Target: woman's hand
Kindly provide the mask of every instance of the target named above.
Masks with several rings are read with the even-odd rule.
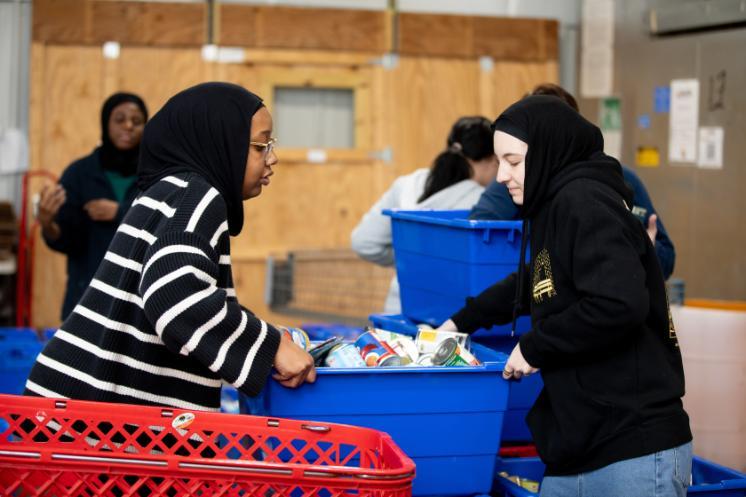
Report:
[[[458,332],[458,329],[454,322],[450,319],[447,320],[447,321],[440,325],[437,329],[437,331],[443,331]]]
[[[520,344],[517,344],[513,350],[504,368],[503,377],[507,380],[512,378],[518,380],[525,376],[532,374],[538,371],[538,369],[531,366],[524,358],[520,349]]]
[[[92,220],[97,221],[111,221],[115,219],[119,208],[119,204],[113,200],[103,199],[96,199],[88,202],[84,205],[84,209]]]
[[[50,239],[55,240],[59,238],[61,233],[58,225],[54,220],[59,210],[66,200],[66,193],[64,189],[61,185],[57,184],[51,187],[48,185],[41,190],[38,208],[37,218],[45,235]]]
[[[284,386],[291,388],[295,388],[306,382],[311,383],[315,382],[316,376],[313,359],[310,354],[294,343],[285,333],[281,333],[281,341],[274,360],[274,367],[277,372],[273,374],[273,378]]]

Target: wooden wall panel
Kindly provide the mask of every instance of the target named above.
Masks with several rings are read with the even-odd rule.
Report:
[[[123,47],[116,66],[117,76],[117,90],[131,91],[143,97],[152,116],[173,94],[198,83],[213,79],[214,64],[203,62],[200,51],[195,49],[154,48],[142,47]]]
[[[34,41],[48,41],[58,43],[80,43],[86,41],[90,28],[89,9],[89,0],[35,0],[32,9],[32,36]]]
[[[92,16],[95,21],[91,26],[90,41],[96,43],[102,43],[109,40],[115,40],[121,43],[156,46],[200,46],[206,42],[207,14],[207,3],[174,3],[93,1],[91,4]]]
[[[458,57],[471,57],[473,49],[474,38],[473,18],[465,16],[409,14],[401,13],[398,17],[398,48],[401,53],[407,55],[428,55]]]
[[[206,42],[207,16],[207,4],[191,3],[148,2],[97,0],[35,0],[33,11],[33,27],[32,36],[35,41],[63,44],[81,44],[102,43],[106,41],[116,41],[129,44],[159,46],[200,46]]]
[[[479,114],[478,82],[479,72],[477,61],[471,60],[402,57],[397,68],[385,73],[386,85],[385,98],[391,101],[390,114],[383,118],[385,124],[391,131],[389,136],[393,149],[396,175],[404,174],[418,168],[429,167],[437,154],[445,149],[447,135],[453,123],[461,116]]]
[[[383,52],[388,49],[387,29],[387,13],[380,11],[306,8],[249,6],[228,4],[219,6],[219,44],[266,48],[317,49],[332,50]]]
[[[557,22],[543,19],[501,18],[473,16],[432,15],[403,13],[399,14],[398,47],[401,54],[417,56],[469,57],[489,56],[501,60],[532,61],[557,60]]]
[[[558,66],[556,61],[528,63],[506,61],[508,62],[496,62],[491,72],[484,72],[479,76],[483,79],[482,91],[480,95],[480,112],[491,120],[495,119],[498,115],[510,105],[520,99],[537,85],[543,83],[558,83]]]
[[[549,40],[553,26],[556,40],[556,33],[557,21],[538,19],[506,18],[475,17],[473,21],[474,25],[474,56],[486,55],[498,60],[537,61],[557,60],[557,47],[556,42],[552,44]]]

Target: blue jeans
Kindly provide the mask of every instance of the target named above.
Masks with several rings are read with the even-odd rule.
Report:
[[[678,447],[636,458],[621,461],[590,472],[567,476],[550,476],[543,479],[540,491],[540,497],[685,497],[690,480],[692,459],[692,442]]]

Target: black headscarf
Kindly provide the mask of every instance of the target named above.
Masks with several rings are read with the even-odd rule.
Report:
[[[503,131],[529,144],[525,162],[525,170],[523,204],[519,209],[520,217],[526,219],[533,216],[545,199],[551,179],[570,166],[580,162],[606,158],[603,154],[604,143],[601,131],[562,100],[554,96],[540,95],[526,97],[512,105],[499,116],[493,124],[494,131]]]
[[[138,172],[138,187],[143,191],[164,177],[177,173],[188,172],[197,173],[219,191],[227,206],[227,214],[230,234],[234,236],[240,233],[243,223],[242,188],[249,148],[251,118],[263,105],[260,98],[242,87],[227,83],[203,83],[185,90],[170,98],[146,125],[143,137]]]
[[[505,132],[526,143],[528,148],[525,160],[523,203],[519,209],[519,216],[524,219],[518,269],[518,282],[515,295],[512,328],[514,333],[516,320],[521,311],[521,296],[523,292],[523,275],[526,269],[524,264],[527,245],[529,221],[540,209],[544,202],[563,186],[576,177],[591,177],[612,187],[631,205],[631,191],[625,186],[620,165],[617,160],[603,153],[604,143],[601,131],[557,96],[539,95],[526,97],[512,105],[499,116],[493,124],[493,130]]]
[[[131,176],[136,173],[139,154],[140,144],[129,150],[121,150],[115,147],[108,132],[109,120],[114,109],[121,104],[129,102],[136,104],[143,114],[144,120],[147,121],[148,117],[148,111],[144,102],[139,96],[129,93],[116,93],[107,98],[103,105],[101,112],[101,139],[100,158],[101,166],[106,170],[117,172],[123,176]]]

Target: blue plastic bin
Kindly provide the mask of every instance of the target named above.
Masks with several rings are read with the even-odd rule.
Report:
[[[692,465],[692,486],[689,487],[687,495],[699,497],[746,497],[746,475],[737,471],[695,456]],[[514,459],[498,458],[496,466],[496,474],[504,470],[511,475],[516,475],[540,482],[543,476],[545,467],[539,458],[518,458]],[[540,494],[531,492],[503,478],[496,476],[493,495],[509,497],[536,497]]]
[[[519,257],[522,225],[520,221],[481,221],[468,219],[468,211],[444,211],[428,210],[412,211],[384,210],[392,219],[392,234],[403,315],[418,322],[439,325],[464,305],[466,297],[477,295],[490,286],[516,271]],[[511,332],[509,324],[492,328],[488,333],[507,336]],[[530,319],[521,316],[517,324],[517,333],[530,329]]]
[[[354,339],[364,332],[363,328],[337,323],[304,323],[299,327],[307,333],[312,341],[322,341],[332,337],[341,337],[350,340]]]
[[[543,386],[543,382],[540,375],[536,374],[522,379],[522,380],[509,382],[510,391],[507,408],[503,419],[502,442],[509,442],[513,443],[529,441],[533,439],[525,422],[526,414],[538,396]],[[372,314],[368,318],[375,327],[395,332],[414,336],[417,332],[416,324],[402,315],[394,315]],[[487,330],[481,330],[472,336],[473,340],[492,349],[509,355],[517,342],[517,337],[489,335],[480,334]]]
[[[1,328],[0,333],[0,393],[19,395],[23,392],[28,375],[35,362],[37,356],[44,346],[35,329],[28,328]]]
[[[317,381],[294,390],[283,387],[273,380],[269,381],[263,393],[263,414],[280,417],[330,422],[369,427],[387,432],[417,465],[417,476],[414,482],[413,496],[439,495],[443,496],[470,495],[489,492],[492,485],[494,467],[499,449],[503,416],[507,403],[508,385],[502,378],[502,372],[507,356],[476,344],[474,354],[484,363],[480,366],[458,367],[410,367],[353,369],[317,368]]]

